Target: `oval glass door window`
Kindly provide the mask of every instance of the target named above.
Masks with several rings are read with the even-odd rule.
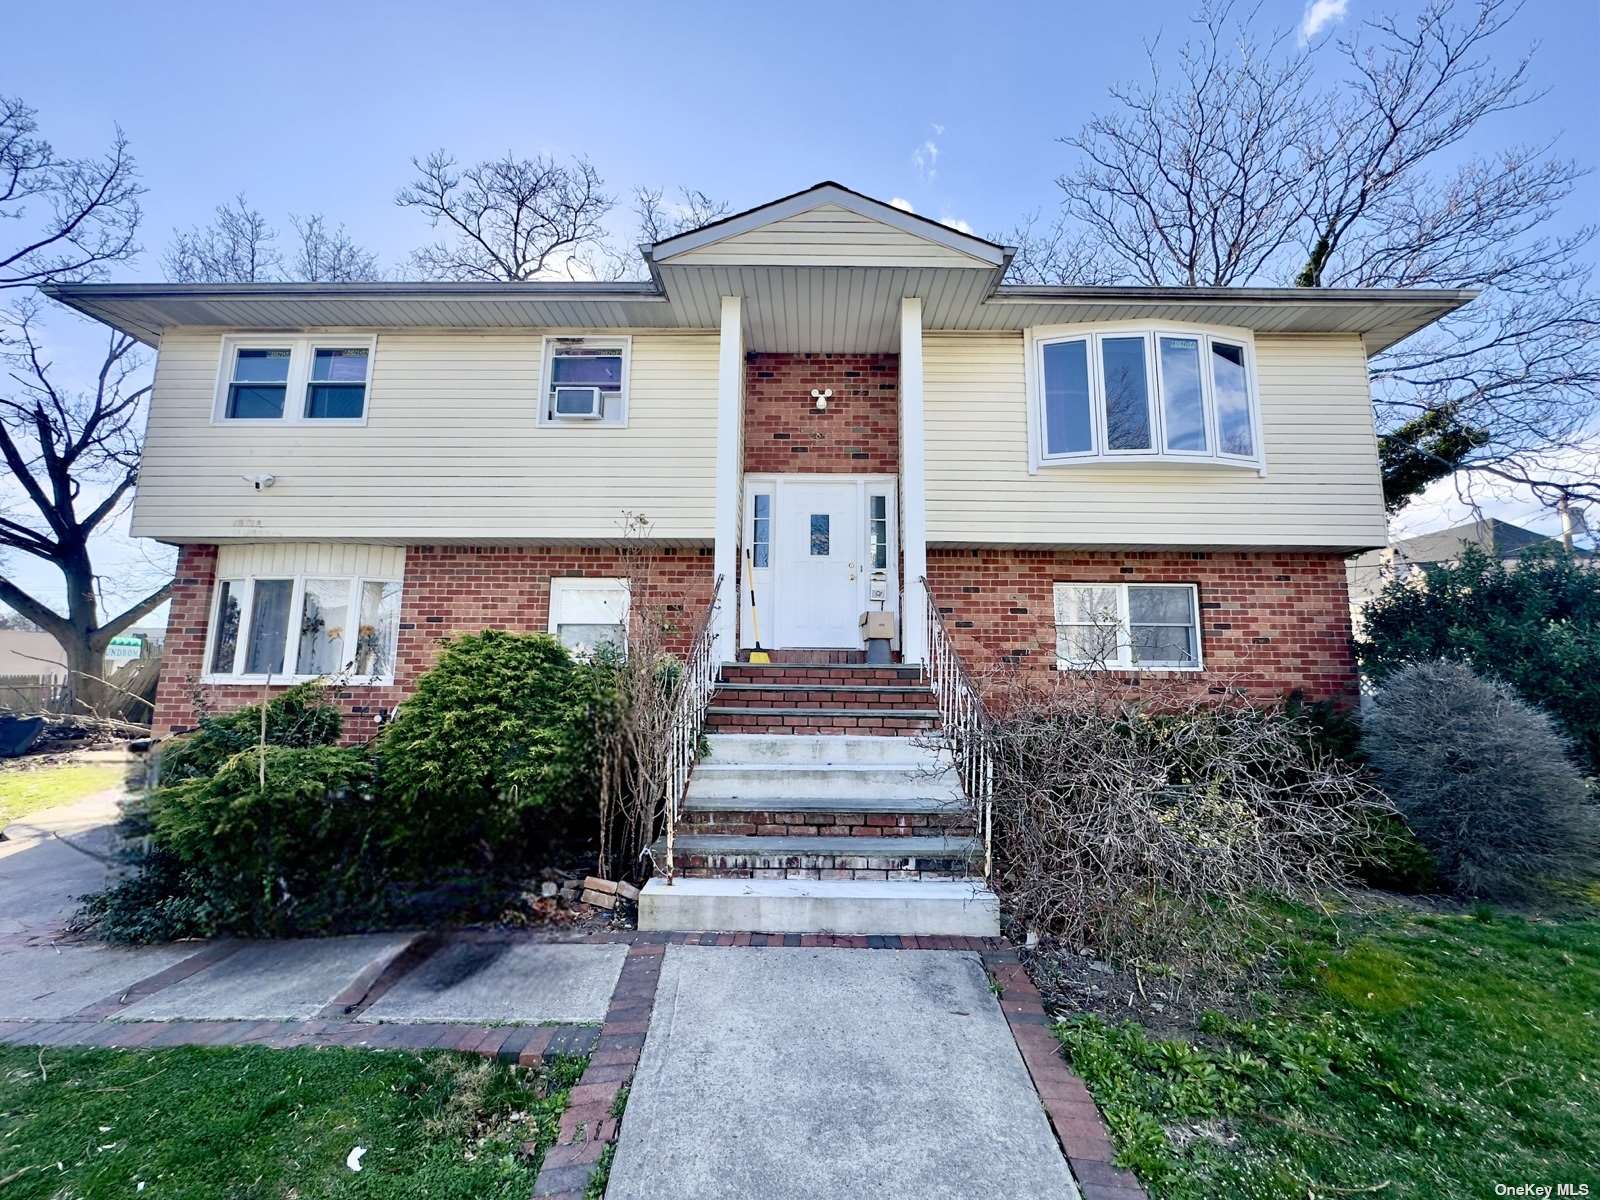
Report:
[[[815,556],[828,556],[830,552],[829,546],[830,538],[830,514],[810,514],[810,555]]]

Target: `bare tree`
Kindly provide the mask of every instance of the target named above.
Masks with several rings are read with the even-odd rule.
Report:
[[[730,214],[730,207],[726,202],[714,200],[706,193],[696,189],[678,188],[678,202],[670,204],[665,201],[665,189],[640,187],[634,193],[634,212],[638,220],[638,240],[642,243],[654,243],[717,221]]]
[[[418,176],[395,196],[397,205],[425,212],[435,230],[442,227],[449,238],[413,251],[412,263],[425,278],[464,281],[524,281],[551,275],[588,274],[587,257],[605,240],[603,221],[614,205],[596,169],[584,158],[563,164],[550,157],[518,158],[511,154],[462,168],[450,153],[440,150],[411,162]]]
[[[266,282],[281,279],[283,260],[275,244],[278,235],[262,213],[250,205],[244,194],[240,193],[232,201],[216,206],[213,220],[209,225],[192,227],[188,232],[175,230],[173,241],[163,257],[163,265],[169,279],[175,282],[217,283],[230,282]]]
[[[1149,83],[1112,91],[1113,109],[1062,141],[1077,153],[1077,166],[1059,178],[1067,237],[1094,237],[1121,279],[1151,284],[1479,288],[1486,294],[1471,306],[1374,360],[1372,374],[1386,469],[1386,498],[1394,509],[1431,481],[1453,475],[1466,492],[1480,479],[1527,488],[1546,503],[1600,501],[1600,453],[1592,433],[1600,382],[1600,308],[1586,259],[1596,231],[1589,225],[1558,232],[1562,205],[1584,171],[1541,146],[1513,147],[1495,155],[1462,156],[1461,143],[1491,117],[1536,101],[1525,53],[1497,68],[1489,54],[1520,8],[1516,0],[1474,0],[1464,19],[1453,0],[1432,0],[1411,24],[1378,18],[1350,39],[1302,53],[1284,35],[1257,36],[1253,9],[1236,22],[1230,3],[1206,9],[1171,78],[1151,46]],[[1343,82],[1320,87],[1310,69],[1317,53],[1337,53],[1344,61]],[[1070,282],[1076,259],[1037,273],[1050,282]]]
[[[241,194],[216,208],[211,224],[174,232],[174,240],[162,258],[167,277],[174,281],[208,283],[297,281],[314,282],[344,282],[376,279],[380,274],[376,255],[355,242],[343,225],[331,229],[321,214],[290,218],[299,242],[288,261],[278,246],[279,230]]]
[[[79,282],[100,276],[107,265],[125,261],[139,251],[134,237],[140,217],[139,196],[143,193],[125,136],[118,128],[109,149],[98,158],[67,159],[58,155],[49,142],[37,136],[36,111],[17,98],[0,96],[0,222],[16,222],[22,232],[14,243],[7,237],[0,246],[0,290],[23,288],[55,282]]]
[[[1114,263],[1107,260],[1102,240],[1075,224],[1064,214],[1058,214],[1046,224],[1040,213],[1034,211],[1007,231],[993,235],[991,240],[1014,248],[1015,252],[1008,273],[1009,282],[1025,285],[1067,284],[1085,286],[1115,284],[1123,279]]]
[[[346,282],[375,280],[381,275],[376,254],[357,244],[342,224],[335,228],[329,228],[321,214],[312,214],[304,218],[292,215],[290,219],[299,238],[299,246],[291,267],[294,277],[309,282]]]
[[[136,382],[144,373],[133,338],[112,332],[93,385],[82,393],[61,388],[36,332],[37,302],[27,301],[17,307],[17,340],[7,356],[9,384],[0,395],[0,449],[18,497],[0,515],[0,548],[20,552],[58,568],[65,582],[66,614],[59,613],[19,585],[9,572],[0,576],[0,602],[55,637],[67,659],[69,689],[79,710],[98,711],[103,699],[104,652],[111,639],[168,599],[170,580],[109,618],[101,615],[90,538],[115,521],[136,482],[139,451],[139,421],[150,384]]]

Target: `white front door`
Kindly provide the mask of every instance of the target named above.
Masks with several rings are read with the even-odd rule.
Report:
[[[777,491],[778,505],[775,533],[780,589],[774,644],[787,647],[860,647],[858,620],[862,604],[863,521],[860,484],[854,480],[837,482],[787,483]]]

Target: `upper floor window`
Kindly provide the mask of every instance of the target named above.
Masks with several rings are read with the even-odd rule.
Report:
[[[542,423],[597,423],[609,425],[626,425],[630,338],[623,337],[546,337],[544,345],[540,418]]]
[[[221,372],[214,418],[219,421],[364,423],[375,339],[369,336],[330,335],[315,337],[228,337],[223,340]]]
[[[1161,327],[1112,327],[1104,329],[1039,330],[1031,335],[1031,369],[1037,436],[1034,458],[1038,463],[1118,459],[1228,462],[1260,467],[1261,459],[1252,347],[1248,335]]]

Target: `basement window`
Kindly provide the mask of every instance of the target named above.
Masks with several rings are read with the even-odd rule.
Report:
[[[212,633],[206,681],[216,683],[298,682],[338,676],[351,683],[387,684],[393,680],[400,619],[400,581],[351,577],[287,576],[223,579],[217,585],[210,626]]]
[[[1042,329],[1029,332],[1029,379],[1035,434],[1030,457],[1034,467],[1084,462],[1132,461],[1207,462],[1263,468],[1252,342],[1248,331],[1121,325]]]
[[[1123,669],[1199,670],[1203,666],[1196,584],[1062,583],[1053,585],[1059,669]]]
[[[628,375],[631,339],[624,337],[546,337],[544,343],[541,394],[540,420],[541,424],[623,426],[627,423]]]

